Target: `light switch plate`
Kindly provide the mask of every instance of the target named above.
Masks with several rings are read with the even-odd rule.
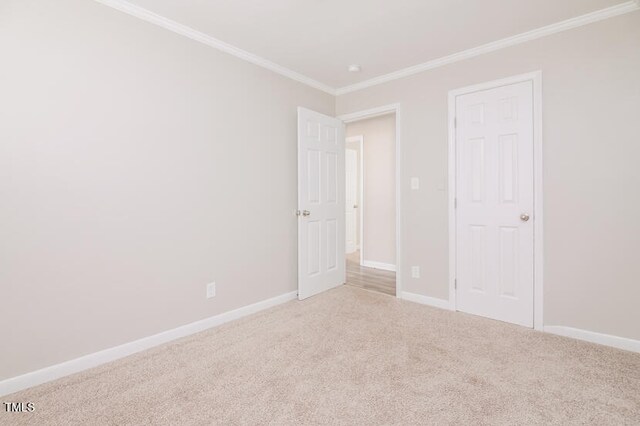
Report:
[[[419,189],[419,178],[415,177],[412,177],[411,180],[411,188],[412,190],[416,190]]]

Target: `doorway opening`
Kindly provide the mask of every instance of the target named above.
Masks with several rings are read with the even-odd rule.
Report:
[[[397,242],[396,145],[396,112],[391,112],[346,123],[345,164],[345,241],[346,265],[346,284],[390,295],[396,296]]]
[[[373,290],[385,280],[389,289],[386,293],[405,298],[402,289],[401,221],[400,208],[401,203],[400,168],[400,104],[393,104],[344,115],[335,118],[302,107],[298,107],[298,207],[293,213],[298,217],[298,298],[302,300],[346,283]],[[393,187],[393,195],[386,205],[387,209],[368,201],[367,181],[368,171],[366,151],[372,146],[366,133],[360,132],[363,137],[363,162],[362,175],[364,179],[362,224],[363,230],[359,237],[352,237],[352,241],[358,241],[360,249],[350,253],[358,270],[352,269],[353,274],[347,280],[346,243],[346,173],[345,166],[346,148],[345,127],[353,128],[350,123],[361,122],[365,123],[371,119],[391,114],[390,121],[393,125],[388,141],[393,141],[392,149],[386,155],[392,158],[392,170],[381,183],[370,186],[379,192],[384,183]],[[379,236],[381,230],[376,225],[369,232],[367,222],[379,211],[387,212],[385,224],[391,222],[391,237],[382,247],[392,252],[391,257],[375,259],[379,254],[368,245],[372,237]],[[374,214],[368,215],[369,208],[375,208]],[[362,262],[357,261],[362,254]]]

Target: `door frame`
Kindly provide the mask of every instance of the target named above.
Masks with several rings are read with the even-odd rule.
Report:
[[[456,139],[456,98],[462,95],[523,82],[531,81],[533,85],[533,128],[534,136],[533,140],[534,182],[534,210],[533,215],[534,237],[534,329],[543,331],[543,317],[543,228],[543,153],[542,146],[543,142],[542,129],[542,71],[536,71],[465,87],[449,91],[448,100],[448,183],[449,192],[448,207],[449,235],[449,300],[451,309],[457,310],[456,297],[456,226],[456,178],[457,174]]]
[[[360,157],[358,166],[359,170],[358,177],[358,200],[359,236],[359,249],[360,255],[359,264],[363,266],[364,260],[364,228],[363,224],[364,208],[364,154],[363,149],[364,135],[356,135],[358,136],[346,137],[346,143],[353,142],[358,142]]]
[[[401,126],[401,103],[395,103],[347,114],[341,115],[337,117],[345,123],[349,123],[388,114],[395,113],[395,122],[396,126],[395,139],[395,170],[396,199],[395,201],[396,219],[396,297],[401,299],[402,295],[402,277],[403,265],[401,248],[402,243],[401,187],[402,189],[401,180]],[[361,263],[363,259],[362,255],[364,251],[361,246]]]

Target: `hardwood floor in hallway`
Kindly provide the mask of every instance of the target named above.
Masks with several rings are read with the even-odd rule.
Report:
[[[368,290],[374,291],[393,296],[396,296],[396,276],[395,272],[360,266],[359,261],[360,255],[357,251],[346,256],[346,284]]]

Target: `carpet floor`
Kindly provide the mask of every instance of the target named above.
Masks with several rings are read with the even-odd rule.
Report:
[[[6,401],[34,402],[36,410],[30,413],[0,413],[0,424],[69,425],[127,425],[131,424],[230,425],[379,425],[404,424],[522,425],[551,424],[640,425],[640,354],[628,352],[543,333],[469,315],[435,309],[346,285],[301,302],[293,301],[219,327],[96,368],[2,398]]]

